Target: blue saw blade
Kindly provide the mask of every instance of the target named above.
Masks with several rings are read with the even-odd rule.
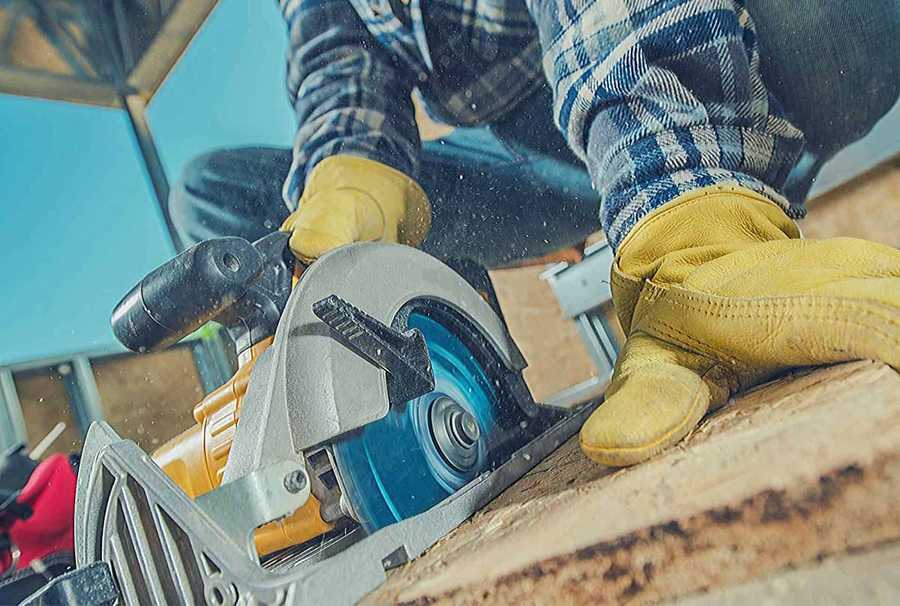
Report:
[[[416,310],[410,314],[407,326],[422,331],[428,349],[435,380],[435,391],[400,405],[393,405],[385,417],[369,424],[334,443],[333,450],[345,493],[362,525],[370,532],[422,512],[437,504],[489,467],[491,437],[502,432],[498,422],[499,407],[497,390],[473,354],[458,336],[440,322]],[[448,464],[440,454],[431,436],[428,414],[431,403],[443,396],[449,396],[477,420],[480,432],[477,463],[465,473]]]

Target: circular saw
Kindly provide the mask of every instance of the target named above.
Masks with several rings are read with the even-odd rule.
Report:
[[[237,237],[203,241],[146,276],[117,306],[112,321],[115,334],[129,350],[148,351],[165,347],[211,321],[219,322],[234,341],[239,367],[234,377],[194,406],[195,424],[149,457],[103,424],[93,426],[85,443],[76,501],[76,557],[81,570],[109,578],[126,603],[350,603],[378,584],[387,570],[413,558],[477,510],[576,431],[590,406],[573,413],[535,404],[521,376],[526,363],[508,333],[486,270],[468,261],[439,260],[410,247],[379,243],[356,244],[332,251],[307,267],[297,267],[287,247],[287,234],[274,233],[252,244]]]

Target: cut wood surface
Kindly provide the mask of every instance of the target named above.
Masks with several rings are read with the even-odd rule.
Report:
[[[591,463],[578,453],[575,441],[570,441],[483,511],[455,531],[418,560],[393,573],[385,585],[366,599],[369,604],[536,604],[649,603],[723,589],[829,559],[900,542],[900,375],[886,366],[870,362],[857,362],[788,377],[743,395],[708,419],[678,447],[640,466],[614,472]]]

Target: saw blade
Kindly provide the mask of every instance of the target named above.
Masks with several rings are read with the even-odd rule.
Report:
[[[503,406],[499,383],[479,361],[485,351],[474,352],[460,333],[464,325],[421,308],[408,315],[406,328],[416,328],[424,335],[435,379],[435,388],[431,393],[392,407],[385,417],[351,433],[333,444],[335,461],[345,494],[358,521],[370,532],[420,513],[439,503],[482,473],[497,466],[497,453],[508,453],[526,441],[528,432],[516,431],[530,422],[516,407]],[[521,414],[522,419],[509,419],[509,414]]]

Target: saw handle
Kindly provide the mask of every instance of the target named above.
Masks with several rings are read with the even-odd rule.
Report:
[[[111,320],[113,331],[119,341],[130,350],[140,352],[162,348],[179,340],[213,319],[222,323],[234,339],[238,353],[263,338],[272,334],[290,290],[291,273],[285,253],[288,235],[277,231],[252,244],[245,239],[234,237],[207,240],[192,247],[151,272],[129,291],[114,309]]]

